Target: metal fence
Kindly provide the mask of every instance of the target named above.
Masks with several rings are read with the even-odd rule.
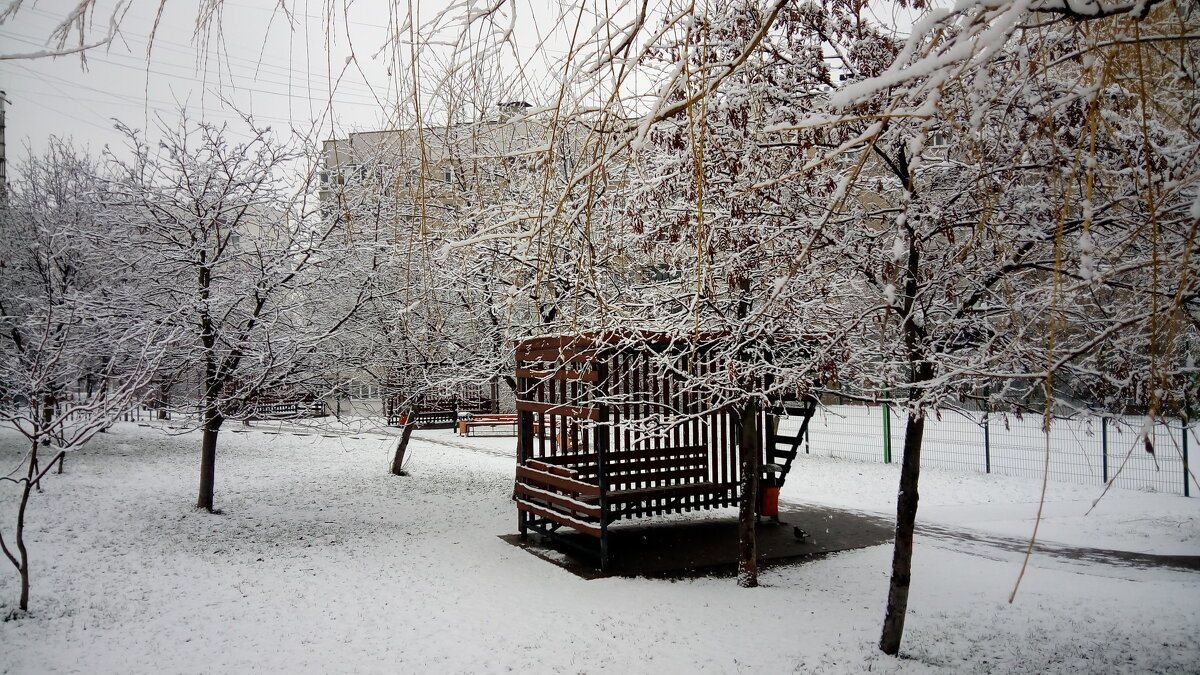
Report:
[[[130,403],[127,408],[116,415],[113,421],[136,422],[154,420],[169,420],[172,416],[171,409],[156,404],[144,402],[140,403]],[[65,421],[70,422],[88,418],[89,412],[82,409],[73,407],[78,401],[86,401],[86,398],[77,394],[70,394],[63,397],[59,402],[60,407],[56,411],[56,415],[66,412]]]
[[[1042,431],[1042,420],[1039,416],[942,410],[931,412],[926,422],[921,466],[985,472],[1017,477],[1041,478],[1048,467],[1050,480],[1102,485],[1112,480],[1115,487],[1190,495],[1200,486],[1188,470],[1188,454],[1200,441],[1200,424],[1150,422],[1151,453],[1141,435],[1148,419],[1141,416],[1101,416],[1053,420],[1048,434]],[[899,461],[902,455],[906,413],[889,406],[836,405],[819,408],[810,422],[807,454],[879,462]],[[784,420],[780,430],[790,430],[796,423]]]

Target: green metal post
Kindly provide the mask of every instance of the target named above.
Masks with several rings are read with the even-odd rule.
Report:
[[[1188,460],[1189,448],[1189,424],[1188,420],[1185,416],[1182,420],[1183,427],[1182,430],[1182,452],[1183,474],[1183,493],[1185,497],[1190,497],[1189,472]]]
[[[990,454],[990,388],[985,386],[984,391],[985,401],[984,399],[983,422],[984,443],[985,457],[985,473],[990,474],[991,467]]]
[[[886,397],[882,404],[883,426],[883,440],[884,464],[890,464],[892,460],[891,443],[890,412],[890,406]]]
[[[1107,417],[1101,416],[1101,423],[1102,458],[1102,470],[1103,482],[1107,484],[1109,479],[1108,474],[1108,445],[1107,422]]]

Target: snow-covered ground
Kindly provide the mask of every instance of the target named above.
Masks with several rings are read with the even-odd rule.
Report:
[[[30,549],[34,559],[32,613],[0,625],[0,672],[169,673],[329,672],[898,673],[1197,672],[1200,662],[1200,573],[1168,567],[1141,568],[1035,554],[1013,605],[1008,603],[1022,557],[1005,547],[944,535],[958,531],[993,539],[1029,537],[1038,505],[1041,481],[932,470],[924,472],[913,590],[901,659],[882,656],[875,647],[885,602],[891,547],[885,545],[764,571],[759,589],[738,589],[731,578],[584,580],[499,539],[516,530],[512,501],[513,438],[459,439],[448,431],[419,432],[414,439],[407,478],[387,474],[392,437],[366,431],[352,435],[272,433],[264,426],[222,435],[217,466],[219,516],[195,511],[199,438],[126,423],[68,458],[66,474],[50,478],[29,509]],[[1114,489],[1088,514],[1100,488],[1051,482],[1039,537],[1061,545],[1200,556],[1200,499]],[[898,467],[802,455],[782,497],[787,501],[886,514],[893,509]],[[0,576],[0,616],[14,607],[19,583],[11,569]],[[0,460],[9,468],[23,449],[13,434],[0,431]],[[6,536],[11,533],[16,495],[0,486],[0,514]]]

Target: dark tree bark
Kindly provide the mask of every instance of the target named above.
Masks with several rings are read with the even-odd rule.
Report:
[[[45,469],[38,471],[36,458],[39,445],[39,440],[32,440],[31,455],[26,475],[23,479],[12,481],[20,484],[22,492],[18,507],[17,520],[14,536],[15,554],[10,548],[0,532],[0,550],[4,555],[17,569],[20,576],[21,587],[18,607],[22,611],[28,611],[30,591],[30,565],[28,552],[24,538],[27,507],[32,493],[39,484],[42,477],[58,463],[60,471],[65,452],[59,451]]]
[[[920,457],[925,421],[923,410],[910,414],[906,426],[897,507],[897,519],[891,578],[887,605],[879,649],[890,655],[898,654],[903,633],[910,587],[914,531],[919,497],[918,486],[920,467]]]
[[[21,580],[21,587],[19,601],[19,607],[21,611],[28,611],[30,591],[30,574],[28,554],[24,539],[25,516],[30,496],[35,484],[36,460],[37,446],[36,442],[30,452],[34,455],[29,464],[29,472],[25,483],[22,487],[22,495],[19,507],[15,536],[16,544],[20,560],[18,567]]]
[[[398,476],[408,475],[403,472],[403,466],[407,448],[412,432],[416,425],[416,418],[420,411],[420,405],[414,405],[409,409],[393,459],[391,467],[391,473]]]
[[[56,396],[52,392],[46,394],[43,400],[42,419],[42,426],[48,433],[53,427],[53,420],[55,409],[57,402]],[[48,446],[51,442],[51,438],[49,433],[42,438],[42,445]]]
[[[218,373],[217,358],[214,352],[216,341],[215,328],[208,309],[212,279],[207,263],[207,251],[201,251],[198,274],[198,296],[203,303],[199,321],[201,343],[205,350],[204,395],[199,493],[197,507],[205,509],[211,513],[214,509],[215,463],[217,442],[222,419],[217,406],[224,383]]]
[[[224,419],[216,410],[210,409],[205,412],[205,417],[202,433],[200,478],[199,494],[197,508],[202,508],[214,513],[215,464],[218,436]]]
[[[910,588],[914,530],[919,498],[918,489],[920,470],[920,459],[925,421],[925,412],[921,405],[912,406],[906,425],[897,507],[897,519],[892,568],[887,607],[879,647],[885,654],[897,655],[901,644]],[[903,332],[907,360],[912,372],[912,385],[910,396],[920,396],[921,386],[934,379],[934,366],[926,357],[927,332],[922,321],[916,316],[920,256],[914,230],[908,225],[908,252],[905,274],[903,309]],[[904,154],[899,153],[900,175],[905,178],[907,186],[912,190]]]
[[[739,511],[739,536],[738,585],[746,588],[758,586],[757,572],[756,519],[759,491],[760,456],[758,423],[759,419],[757,400],[749,399],[743,408],[739,425],[739,448],[741,475],[741,497]]]

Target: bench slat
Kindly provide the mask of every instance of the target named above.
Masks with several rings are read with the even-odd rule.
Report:
[[[572,380],[588,382],[597,382],[599,378],[598,372],[591,370],[586,371],[559,369],[546,369],[516,368],[516,377],[521,378],[529,378],[541,380],[547,379],[560,380]]]
[[[528,460],[525,466],[538,470],[569,478],[576,479],[579,472],[574,469],[561,466],[552,465],[542,461],[534,460]]]
[[[540,500],[575,513],[582,514],[592,518],[600,518],[601,512],[598,504],[585,502],[518,482],[515,487],[519,497],[535,500]]]
[[[516,472],[518,479],[525,479],[540,484],[576,494],[599,497],[600,493],[599,485],[593,484],[570,478],[556,475],[526,466],[518,466]]]
[[[630,450],[609,451],[605,454],[606,462],[619,462],[627,460],[654,459],[676,457],[694,457],[707,458],[708,454],[706,446],[700,445],[689,446]],[[582,464],[594,464],[598,462],[598,454],[594,452],[572,453],[540,458],[544,461],[552,461],[557,464],[567,465]]]
[[[517,500],[518,509],[526,511],[597,538],[601,538],[602,534],[599,526],[570,516],[564,513],[521,499]]]
[[[518,350],[515,355],[519,364],[532,362],[548,364],[577,363],[589,363],[596,360],[596,350],[567,348],[565,349],[544,349]]]
[[[673,464],[671,465],[648,468],[624,468],[624,470],[608,470],[608,483],[658,483],[661,479],[684,478],[702,478],[708,475],[708,464],[682,466]],[[570,467],[570,471],[575,471],[575,475],[569,477],[592,482],[600,475],[599,467],[593,464]],[[552,471],[560,476],[565,476],[565,474]],[[675,472],[667,476],[667,472]]]
[[[608,476],[607,482],[610,492],[618,486],[632,485],[640,483],[659,484],[671,481],[692,481],[699,479],[706,478],[708,472],[706,467],[698,467],[698,468],[629,473]],[[668,484],[662,487],[670,487]]]
[[[516,408],[521,411],[527,411],[582,419],[599,420],[599,408],[566,405],[519,400],[516,403]]]
[[[624,503],[656,499],[679,497],[715,492],[718,488],[717,484],[710,482],[704,482],[679,485],[629,489],[609,492],[609,501],[613,503]],[[728,489],[727,486],[718,489]]]

